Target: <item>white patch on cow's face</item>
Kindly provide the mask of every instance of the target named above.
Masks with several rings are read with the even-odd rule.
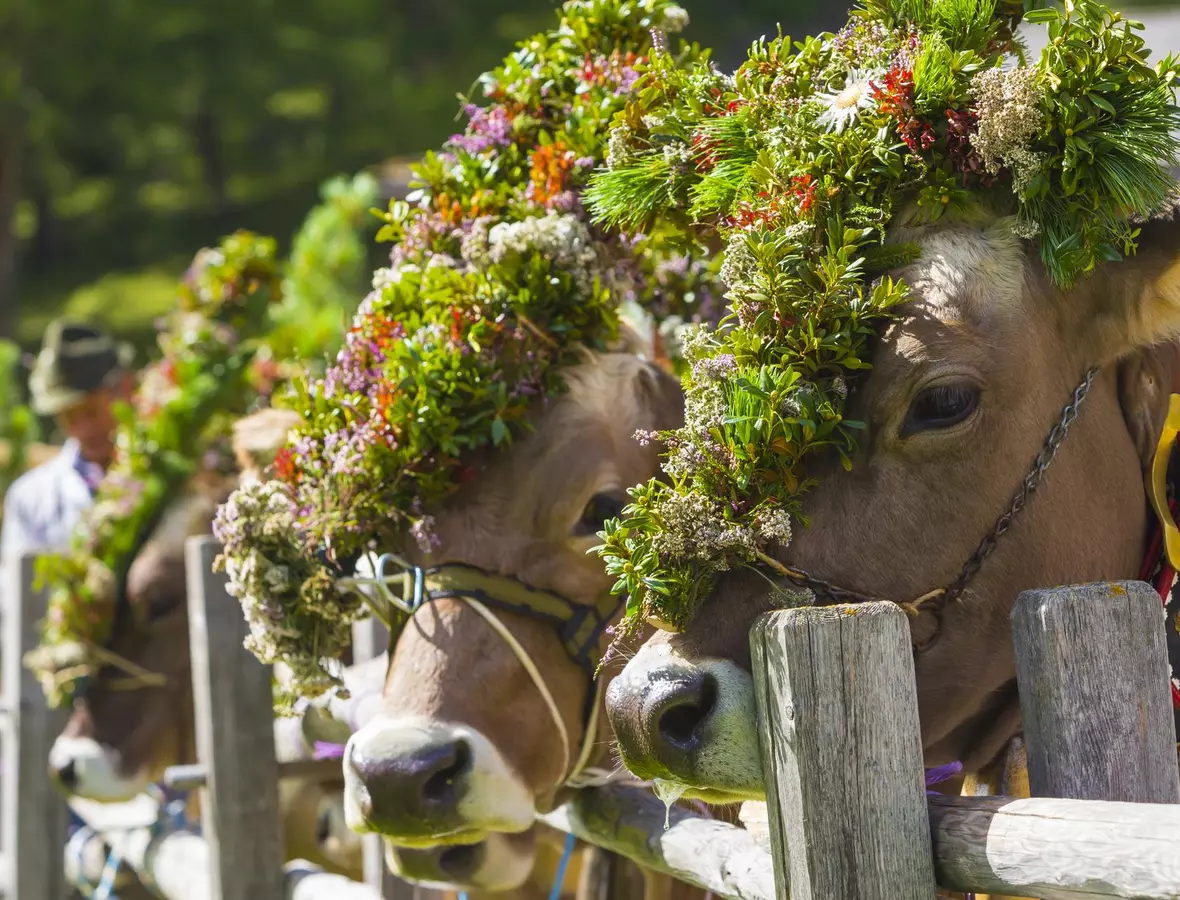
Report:
[[[520,833],[533,826],[535,815],[533,793],[488,739],[468,726],[413,717],[396,718],[376,717],[349,739],[344,756],[344,810],[348,827],[361,833],[379,832],[401,846],[432,846],[439,843],[472,843],[484,839],[489,832]],[[450,805],[433,804],[429,811],[409,808],[418,796],[418,787],[404,775],[415,755],[446,742],[464,744],[465,765],[453,778],[455,802]],[[400,822],[412,822],[413,833],[400,826]]]
[[[363,858],[363,840],[359,834],[348,828],[342,795],[334,793],[321,799],[317,809],[317,835],[319,847],[327,860],[342,868],[352,868]]]
[[[130,778],[120,775],[118,752],[89,738],[59,736],[52,747],[49,756],[49,767],[62,789],[68,794],[100,802],[123,802],[138,796],[147,786],[147,777],[142,773]]]
[[[675,754],[675,760],[651,760],[661,771],[656,777],[685,788],[684,796],[712,803],[725,803],[764,799],[765,791],[758,745],[753,681],[750,674],[729,660],[709,658],[691,660],[681,655],[670,644],[647,642],[636,654],[610,686],[607,703],[626,708],[614,711],[639,723],[638,727],[650,732],[658,730],[658,722],[651,721],[650,693],[663,691],[665,685],[683,680],[686,674],[698,672],[712,677],[716,685],[716,696],[710,712],[701,724],[699,746],[691,751]],[[636,759],[625,742],[624,733],[616,732],[624,760]],[[641,777],[648,777],[656,773],[652,770]]]
[[[477,847],[457,846],[439,847],[432,850],[402,851],[411,854],[428,854],[437,872],[432,874],[426,870],[430,867],[421,857],[404,866],[402,853],[389,842],[385,843],[387,864],[394,873],[417,884],[440,890],[477,890],[493,892],[515,891],[528,880],[536,860],[536,841],[523,841],[513,836],[491,833]],[[479,853],[480,861],[472,873],[460,881],[448,880],[446,854],[469,851]]]

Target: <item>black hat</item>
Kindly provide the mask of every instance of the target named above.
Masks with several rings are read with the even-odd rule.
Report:
[[[113,378],[130,366],[134,353],[129,345],[118,343],[107,333],[92,325],[56,320],[47,328],[42,347],[30,374],[29,385],[33,409],[38,415],[49,416],[56,415],[84,400],[88,394],[110,384]]]

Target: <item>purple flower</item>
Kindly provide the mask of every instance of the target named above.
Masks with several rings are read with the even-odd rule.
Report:
[[[476,155],[494,147],[506,147],[511,143],[512,131],[512,122],[503,106],[481,107],[469,103],[464,112],[470,117],[466,133],[452,135],[447,145],[472,155]]]
[[[425,553],[433,552],[441,546],[441,542],[434,530],[435,520],[430,516],[423,516],[414,523],[410,529],[411,536],[415,539],[420,549]]]

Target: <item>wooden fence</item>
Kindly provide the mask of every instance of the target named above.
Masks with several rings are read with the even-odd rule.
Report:
[[[640,863],[734,900],[889,900],[930,899],[939,889],[1058,900],[1107,897],[1180,900],[1180,781],[1160,599],[1147,584],[1129,582],[1026,592],[1019,597],[1011,619],[1032,798],[926,796],[912,655],[906,616],[896,605],[881,603],[779,611],[763,618],[751,632],[762,754],[768,792],[769,839],[761,844],[750,832],[673,810],[667,831],[663,804],[636,788],[610,787],[583,791],[573,803],[544,818],[550,824]]]
[[[905,613],[885,603],[780,611],[764,617],[751,634],[770,831],[768,838],[675,809],[665,830],[665,808],[648,791],[620,785],[588,790],[542,820],[609,852],[587,861],[586,878],[599,874],[603,890],[578,893],[624,900],[633,893],[608,890],[612,854],[736,900],[908,900],[947,890],[1060,900],[1105,897],[1180,900],[1180,789],[1160,601],[1149,585],[1129,582],[1026,592],[1013,611],[1013,643],[1033,798],[928,796],[925,791],[912,653]],[[122,836],[125,859],[168,900],[318,900],[426,899],[384,873],[377,842],[369,843],[371,887],[290,863],[284,870],[279,839],[270,673],[240,648],[246,624],[210,565],[217,545],[195,538],[188,548],[191,627],[205,834],[130,829]],[[50,786],[45,761],[62,716],[46,710],[39,687],[20,661],[33,642],[45,600],[30,589],[32,559],[6,566],[3,654],[3,814],[0,818],[0,867],[6,896],[23,900],[61,900],[66,890],[60,854],[65,838],[64,808]],[[379,651],[384,637],[358,641],[360,656]]]

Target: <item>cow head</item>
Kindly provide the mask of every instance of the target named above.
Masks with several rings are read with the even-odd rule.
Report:
[[[476,842],[491,832],[522,832],[532,826],[536,809],[550,804],[582,747],[593,689],[589,671],[569,657],[554,625],[520,613],[495,609],[495,623],[462,599],[442,599],[422,606],[399,635],[388,669],[381,712],[351,738],[345,753],[346,803],[351,827],[379,832],[406,846]],[[616,515],[626,501],[626,486],[656,473],[656,449],[636,442],[634,432],[675,426],[682,420],[682,397],[676,379],[631,353],[593,355],[564,373],[568,391],[539,406],[531,420],[532,430],[508,450],[489,457],[479,476],[465,485],[435,516],[439,548],[422,565],[463,563],[557,595],[573,606],[602,606],[612,585],[595,556],[587,556],[605,519]],[[543,682],[555,706],[549,706],[536,681]],[[535,668],[535,678],[525,669],[524,658]]]
[[[880,335],[869,372],[852,387],[849,416],[868,424],[849,473],[833,458],[813,461],[818,486],[803,501],[810,522],[775,554],[781,563],[862,594],[907,602],[953,582],[984,537],[993,531],[1090,366],[1103,367],[1040,487],[963,593],[947,604],[925,603],[911,620],[923,745],[929,766],[960,759],[970,772],[989,762],[1020,726],[1008,616],[1016,596],[1026,588],[1137,577],[1149,524],[1144,480],[1177,375],[1175,348],[1161,343],[1180,334],[1180,228],[1168,218],[1145,224],[1138,256],[1102,268],[1067,291],[1051,284],[1033,247],[1014,236],[1011,219],[991,218],[900,230],[895,237],[920,243],[922,258],[898,273],[912,288],[911,301]],[[759,797],[763,792],[750,673],[749,628],[777,602],[765,573],[739,569],[725,574],[683,634],[660,633],[643,647],[608,691],[608,709],[623,759],[637,775],[678,781],[706,799]]]

